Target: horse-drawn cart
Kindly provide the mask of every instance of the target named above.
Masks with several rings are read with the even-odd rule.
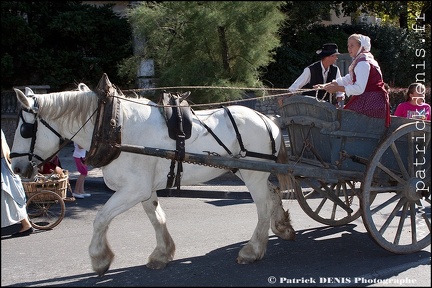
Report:
[[[186,153],[184,158],[185,162],[228,169],[236,168],[286,174],[292,175],[295,181],[294,190],[298,201],[305,213],[318,222],[332,226],[346,225],[361,216],[370,236],[381,246],[389,251],[402,254],[416,252],[431,244],[430,181],[431,177],[430,162],[430,122],[393,117],[389,128],[385,128],[383,119],[371,118],[352,111],[338,109],[326,102],[321,102],[310,96],[293,96],[286,99],[281,110],[281,118],[282,126],[287,128],[289,140],[289,155],[290,163],[284,164],[209,155]],[[121,151],[149,155],[171,159],[175,158],[175,151],[123,144],[119,146]]]
[[[146,265],[153,269],[161,269],[174,258],[175,244],[167,229],[165,216],[155,191],[172,186],[174,177],[179,188],[180,178],[184,185],[193,185],[216,178],[224,173],[223,169],[232,171],[244,181],[257,207],[258,220],[251,239],[240,249],[236,262],[243,264],[252,263],[265,255],[269,229],[282,239],[291,240],[296,237],[288,210],[283,209],[279,190],[268,182],[270,172],[276,174],[283,190],[288,179],[294,184],[289,192],[293,190],[302,209],[313,219],[324,224],[334,226],[347,224],[361,216],[369,234],[383,249],[401,254],[419,251],[431,244],[431,199],[430,190],[431,126],[429,121],[392,117],[390,127],[386,128],[383,119],[370,118],[352,111],[340,109],[309,96],[292,96],[285,99],[281,110],[280,127],[264,115],[247,107],[238,105],[213,109],[192,111],[180,103],[159,105],[147,99],[128,99],[103,75],[95,94],[84,83],[79,90],[28,96],[16,89],[18,99],[23,106],[11,153],[13,170],[30,176],[36,164],[55,155],[60,149],[57,138],[72,139],[81,146],[89,148],[86,161],[94,167],[102,167],[105,182],[110,189],[116,191],[98,213],[94,222],[93,235],[89,250],[93,268],[100,276],[108,270],[114,255],[107,242],[107,229],[112,219],[140,202],[154,227],[158,242]],[[289,145],[285,145],[282,129],[287,129]],[[166,114],[177,115],[172,123]],[[173,173],[177,163],[177,174]]]
[[[384,248],[395,253],[409,253],[423,249],[431,243],[430,202],[431,165],[430,122],[419,121],[392,116],[390,128],[385,128],[383,119],[372,118],[347,110],[338,110],[326,102],[317,102],[313,97],[295,96],[287,99],[282,109],[283,124],[287,127],[290,141],[290,158],[293,163],[303,164],[333,171],[333,177],[325,177],[302,174],[300,166],[295,176],[296,182],[295,192],[300,205],[309,216],[322,223],[334,226],[349,223],[362,215],[364,223],[369,233],[376,242]],[[326,210],[322,208],[327,204],[331,206],[331,213],[325,215]],[[352,175],[344,175],[345,171],[351,171]]]

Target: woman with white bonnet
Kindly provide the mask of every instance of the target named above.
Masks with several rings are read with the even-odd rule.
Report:
[[[389,128],[390,122],[390,109],[388,93],[385,88],[381,70],[379,65],[370,52],[371,45],[369,37],[361,34],[352,34],[348,39],[347,47],[349,54],[353,59],[352,63],[349,67],[349,74],[343,77],[335,79],[333,82],[326,84],[323,88],[330,93],[334,93],[338,91],[345,92],[347,96],[351,96],[344,108],[375,118],[380,118],[385,119],[385,126]]]

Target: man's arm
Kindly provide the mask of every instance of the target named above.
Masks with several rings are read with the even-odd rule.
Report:
[[[290,92],[294,92],[300,89],[307,84],[310,80],[311,75],[309,67],[306,67],[303,71],[303,72],[288,89]]]

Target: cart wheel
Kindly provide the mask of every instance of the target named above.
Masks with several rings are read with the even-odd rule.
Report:
[[[47,190],[43,190],[35,194],[30,197],[27,201],[27,212],[31,222],[32,226],[37,229],[46,230],[52,229],[60,223],[64,217],[65,213],[65,205],[63,200],[57,193]]]
[[[431,150],[430,123],[426,124],[420,121],[405,124],[396,129],[392,134],[379,145],[368,166],[363,184],[361,201],[363,221],[369,234],[378,245],[391,252],[399,254],[406,254],[418,251],[431,244],[431,198],[430,193],[431,175],[430,164]]]
[[[360,185],[356,185],[356,181],[341,181],[337,183],[330,184],[321,182],[314,179],[296,177],[295,190],[296,196],[299,203],[304,212],[313,219],[321,223],[332,226],[339,226],[347,224],[355,220],[361,215],[359,194],[360,190]],[[352,210],[353,211],[347,211],[343,206]],[[307,188],[301,188],[307,186]]]

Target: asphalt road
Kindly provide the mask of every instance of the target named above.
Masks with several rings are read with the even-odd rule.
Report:
[[[368,235],[360,218],[345,226],[339,227],[328,227],[313,220],[306,215],[295,200],[284,200],[284,208],[289,209],[293,219],[293,225],[297,232],[297,239],[293,241],[282,240],[270,233],[266,256],[261,261],[248,265],[240,265],[235,262],[238,252],[251,236],[257,220],[255,207],[244,186],[229,179],[181,191],[171,190],[160,191],[160,203],[167,216],[167,224],[177,248],[174,260],[163,270],[151,270],[146,267],[147,258],[154,248],[156,241],[152,227],[140,204],[112,220],[108,233],[108,239],[116,256],[109,270],[103,277],[99,277],[92,271],[87,249],[92,235],[92,223],[98,210],[113,193],[101,184],[100,179],[93,178],[86,183],[86,190],[92,193],[91,197],[66,204],[66,216],[58,226],[48,231],[39,231],[27,237],[17,238],[1,237],[1,286],[22,287],[54,286],[83,287],[144,287],[165,286],[169,287],[228,286],[240,287],[265,286],[389,286],[430,286],[431,259],[430,246],[418,252],[407,255],[395,255],[378,246]]]

